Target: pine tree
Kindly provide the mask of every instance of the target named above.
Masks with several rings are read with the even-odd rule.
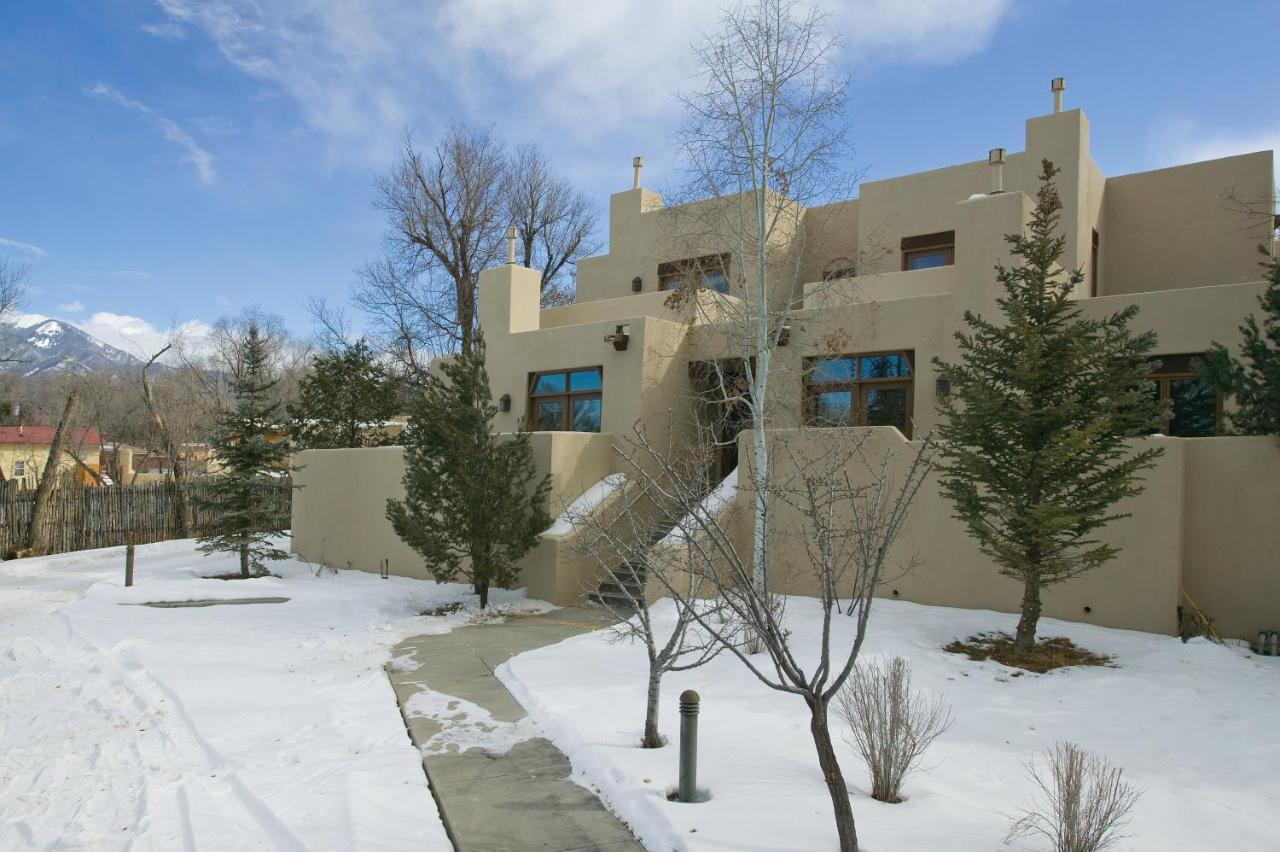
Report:
[[[1125,516],[1112,508],[1119,500],[1142,492],[1140,472],[1151,467],[1160,449],[1130,450],[1125,440],[1155,430],[1163,410],[1144,378],[1156,340],[1153,332],[1135,334],[1129,326],[1138,309],[1132,305],[1104,319],[1086,319],[1073,295],[1084,274],[1061,269],[1065,238],[1057,234],[1062,204],[1053,180],[1059,170],[1045,160],[1035,208],[1026,233],[1006,236],[1019,265],[995,267],[1005,295],[997,300],[1005,322],[1000,325],[966,311],[967,331],[956,332],[961,358],[956,364],[934,359],[935,366],[951,381],[952,393],[941,403],[945,421],[940,425],[942,488],[953,504],[953,510],[1002,573],[1024,584],[1015,647],[1017,654],[1033,651],[1043,587],[1080,575],[1113,559],[1118,549],[1093,537],[1106,523]]]
[[[351,448],[392,444],[398,439],[375,427],[400,412],[400,383],[377,359],[366,341],[362,339],[338,351],[327,353],[314,359],[311,374],[301,382],[299,403],[288,405],[291,424],[290,435],[298,448]]]
[[[1262,249],[1267,258],[1262,264],[1267,271],[1268,287],[1259,297],[1263,317],[1261,328],[1255,315],[1248,315],[1240,329],[1242,339],[1238,361],[1223,345],[1214,343],[1196,372],[1201,380],[1216,391],[1234,396],[1237,408],[1226,412],[1226,418],[1235,431],[1250,435],[1280,435],[1280,259],[1273,259]]]
[[[272,392],[278,380],[271,375],[268,342],[256,324],[251,323],[240,345],[239,366],[231,384],[233,405],[219,412],[212,448],[223,469],[209,478],[192,498],[192,502],[217,518],[214,530],[198,539],[204,553],[235,552],[239,554],[241,577],[265,575],[267,561],[287,558],[288,554],[273,544],[274,533],[268,531],[272,513],[263,484],[266,478],[288,471],[289,446],[283,441],[270,441],[271,432],[279,426],[280,407]]]
[[[481,339],[474,348],[445,362],[439,374],[431,372],[412,411],[405,437],[405,500],[387,500],[387,516],[399,537],[423,556],[436,581],[445,582],[464,575],[473,585],[483,607],[487,606],[490,586],[507,587],[517,580],[516,562],[537,543],[538,535],[552,523],[545,509],[549,487],[549,475],[538,481],[528,433],[522,431],[511,437],[494,434],[491,424],[497,408],[492,404]]]

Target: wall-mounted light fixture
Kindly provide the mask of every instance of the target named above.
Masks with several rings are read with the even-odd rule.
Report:
[[[937,377],[935,384],[935,388],[936,396],[940,398],[945,398],[950,396],[951,392],[951,380],[946,377]]]
[[[502,394],[498,401],[498,408],[500,412],[510,412],[511,408],[511,396],[508,394]]]
[[[788,345],[791,332],[791,328],[789,324],[784,324],[778,332],[777,341],[777,345],[780,347]]]
[[[637,276],[632,279],[631,286],[632,292],[638,293],[642,291],[643,282],[642,277]]]
[[[630,336],[628,325],[617,325],[614,333],[604,337],[604,341],[611,344],[615,350],[621,352],[627,350]]]

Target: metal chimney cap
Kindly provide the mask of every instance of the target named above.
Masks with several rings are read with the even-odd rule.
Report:
[[[990,165],[1002,165],[1005,161],[1005,148],[993,148],[989,150],[988,161]]]
[[[643,156],[635,156],[633,159],[633,168],[639,168],[643,166]]]
[[[1060,92],[1065,90],[1065,78],[1061,77],[1052,78],[1051,85],[1051,91],[1056,92]]]

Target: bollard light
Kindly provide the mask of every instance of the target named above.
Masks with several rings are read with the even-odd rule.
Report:
[[[678,801],[690,803],[696,801],[697,751],[697,728],[700,705],[700,696],[695,690],[686,690],[681,695],[679,700],[680,724]]]

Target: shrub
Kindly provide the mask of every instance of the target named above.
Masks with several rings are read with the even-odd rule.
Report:
[[[930,698],[923,693],[912,691],[910,664],[902,657],[895,657],[886,663],[859,664],[838,698],[838,714],[850,727],[849,743],[866,763],[872,779],[872,797],[880,801],[895,803],[901,801],[900,790],[903,780],[914,768],[931,743],[951,726],[950,707],[940,698]]]
[[[1056,852],[1101,852],[1112,847],[1125,836],[1120,833],[1129,820],[1130,813],[1142,792],[1123,779],[1123,770],[1108,763],[1103,757],[1090,753],[1076,745],[1064,742],[1056,744],[1043,755],[1044,765],[1029,764],[1028,771],[1037,788],[1033,803],[1011,827],[1006,842],[1021,837],[1037,835],[1048,840]]]

